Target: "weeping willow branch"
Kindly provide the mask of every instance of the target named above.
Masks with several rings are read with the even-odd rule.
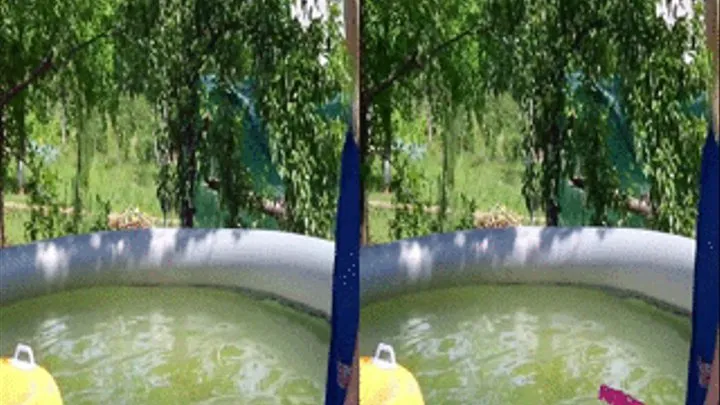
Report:
[[[433,48],[427,53],[422,55],[417,50],[411,54],[406,56],[397,69],[396,69],[387,77],[371,89],[370,88],[362,98],[362,102],[366,105],[370,105],[375,97],[388,89],[397,81],[417,70],[422,70],[429,61],[438,56],[458,42],[475,33],[483,26],[475,25],[465,30]]]
[[[262,212],[277,219],[283,219],[286,215],[286,209],[285,205],[281,202],[275,201],[268,199],[263,199],[260,204],[257,208]],[[204,180],[205,183],[208,188],[216,192],[221,192],[222,181],[220,179],[213,177],[205,177]]]
[[[36,66],[24,80],[16,84],[6,91],[4,91],[0,97],[0,107],[4,107],[16,96],[31,85],[39,80],[45,75],[51,71],[61,69],[74,59],[79,52],[89,47],[100,40],[114,35],[120,31],[119,26],[114,26],[85,41],[78,44],[71,48],[64,58],[59,59],[52,48],[41,61]]]
[[[643,198],[627,197],[624,203],[626,209],[630,212],[648,218],[652,218],[654,214],[652,207],[647,198]],[[581,177],[574,177],[569,180],[569,185],[580,190],[585,190],[585,180]],[[619,193],[616,193],[619,198]]]
[[[429,61],[438,56],[457,43],[469,36],[476,33],[485,26],[478,24],[470,27],[451,38],[439,44],[422,56],[418,50],[406,56],[396,69],[387,77],[371,89],[368,90],[363,98],[363,102],[367,105],[371,105],[374,98],[391,87],[394,83],[417,70],[422,70]],[[594,30],[603,28],[603,21],[598,19],[588,26],[573,39],[573,49],[577,49],[580,45],[590,34]]]

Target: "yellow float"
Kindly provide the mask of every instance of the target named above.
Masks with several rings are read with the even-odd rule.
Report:
[[[360,404],[365,405],[424,405],[423,397],[418,383],[413,375],[407,369],[396,363],[394,349],[389,345],[380,342],[373,358],[365,356],[360,358]],[[382,354],[387,354],[388,359],[383,359]]]
[[[28,345],[18,344],[13,358],[0,358],[0,405],[63,405],[60,391],[54,379],[46,370],[35,363],[33,351]],[[22,354],[26,355],[27,361],[20,358]]]

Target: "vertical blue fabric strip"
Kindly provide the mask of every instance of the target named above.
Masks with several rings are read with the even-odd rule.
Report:
[[[719,324],[720,286],[720,217],[719,213],[720,197],[720,177],[719,150],[713,132],[708,130],[708,136],[703,149],[699,204],[698,208],[695,268],[693,291],[692,338],[690,350],[686,405],[700,405],[704,403],[707,392],[711,364],[714,354],[717,329]]]
[[[359,261],[360,239],[360,184],[360,158],[358,148],[353,138],[353,133],[350,128],[346,134],[342,155],[340,190],[336,222],[335,255],[332,290],[331,340],[328,361],[325,405],[341,405],[344,401],[351,374],[351,370],[356,343],[359,319]]]

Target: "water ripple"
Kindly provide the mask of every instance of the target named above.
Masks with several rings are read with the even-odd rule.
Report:
[[[34,349],[37,361],[44,365],[57,379],[66,403],[195,403],[199,404],[274,403],[280,398],[286,404],[315,404],[321,402],[324,380],[327,339],[306,326],[314,323],[327,330],[327,325],[322,321],[278,307],[273,303],[262,303],[229,292],[205,289],[155,288],[102,288],[62,293],[0,308],[0,350],[3,355],[11,354],[17,342],[29,343]]]

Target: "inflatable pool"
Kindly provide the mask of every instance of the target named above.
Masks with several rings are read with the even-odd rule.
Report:
[[[19,342],[33,348],[36,362],[46,368],[57,381],[65,403],[205,403],[275,403],[279,397],[287,404],[322,403],[329,337],[333,251],[333,242],[281,232],[253,230],[154,229],[73,236],[0,250],[0,354],[10,357]]]
[[[529,227],[442,234],[368,247],[361,251],[362,353],[370,355],[381,341],[393,346],[398,361],[416,376],[427,403],[465,403],[472,394],[493,403],[521,403],[529,397],[576,403],[597,403],[597,390],[604,383],[656,404],[682,402],[689,342],[695,241],[686,238],[642,230]],[[55,376],[66,400],[73,403],[140,398],[159,403],[169,399],[196,402],[213,399],[269,401],[276,395],[291,403],[321,403],[327,352],[334,247],[332,242],[274,231],[157,229],[74,236],[1,250],[0,313],[2,355],[10,355],[18,342],[32,345],[37,359]]]
[[[691,310],[695,241],[684,237],[633,229],[555,228],[522,227],[497,230],[481,230],[434,235],[369,247],[361,253],[362,291],[361,352],[371,354],[378,341],[393,345],[398,360],[416,376],[427,403],[463,404],[472,402],[517,404],[530,403],[598,403],[598,391],[603,384],[621,390],[650,404],[675,404],[684,402],[691,331],[689,314]]]

